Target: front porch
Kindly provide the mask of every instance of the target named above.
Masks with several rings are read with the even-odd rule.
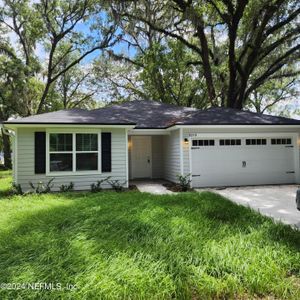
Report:
[[[178,182],[177,176],[183,172],[182,150],[183,152],[182,141],[179,129],[170,131],[163,129],[165,130],[133,130],[128,133],[128,171],[129,181],[143,179],[152,180],[157,179],[166,180],[170,182]]]
[[[129,180],[150,179],[165,179],[165,155],[164,151],[166,142],[165,139],[169,136],[163,135],[132,135],[128,137],[128,151],[129,159],[128,157],[129,169]]]

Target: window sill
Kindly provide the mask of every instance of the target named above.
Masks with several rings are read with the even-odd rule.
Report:
[[[46,173],[46,176],[49,177],[54,177],[71,176],[77,176],[94,175],[100,175],[103,173],[100,171],[85,171],[69,172],[65,172],[61,171],[63,172],[50,172]]]

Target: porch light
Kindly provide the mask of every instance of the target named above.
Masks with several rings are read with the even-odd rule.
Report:
[[[188,144],[189,143],[188,138],[185,138],[184,141],[185,144]]]

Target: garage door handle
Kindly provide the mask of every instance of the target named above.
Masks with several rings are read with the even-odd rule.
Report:
[[[245,168],[247,165],[246,161],[243,161],[242,163],[242,167]]]
[[[200,177],[202,175],[192,175],[192,177]]]

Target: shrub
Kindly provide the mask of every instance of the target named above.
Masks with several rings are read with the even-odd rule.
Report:
[[[61,185],[60,187],[60,191],[63,192],[69,192],[74,191],[74,183],[72,182],[70,182],[69,185]]]
[[[12,190],[13,194],[18,195],[24,195],[24,193],[20,184],[13,183],[12,186],[13,187]]]
[[[179,186],[182,192],[185,192],[189,190],[190,189],[190,185],[191,181],[190,176],[192,174],[188,174],[186,175],[177,175],[177,177],[179,181]]]
[[[91,192],[95,193],[98,192],[102,191],[102,186],[101,188],[102,183],[104,183],[105,181],[109,182],[108,181],[110,177],[110,176],[101,180],[99,180],[95,183],[91,184]]]
[[[107,182],[111,185],[112,189],[113,189],[117,192],[123,192],[124,190],[124,189],[123,185],[126,184],[126,181],[122,183],[121,184],[120,180],[112,180]]]
[[[54,178],[51,178],[45,185],[43,181],[38,182],[36,186],[31,182],[29,182],[29,184],[32,189],[34,193],[39,194],[47,193],[51,192],[51,190],[53,186],[52,181],[53,183]]]

